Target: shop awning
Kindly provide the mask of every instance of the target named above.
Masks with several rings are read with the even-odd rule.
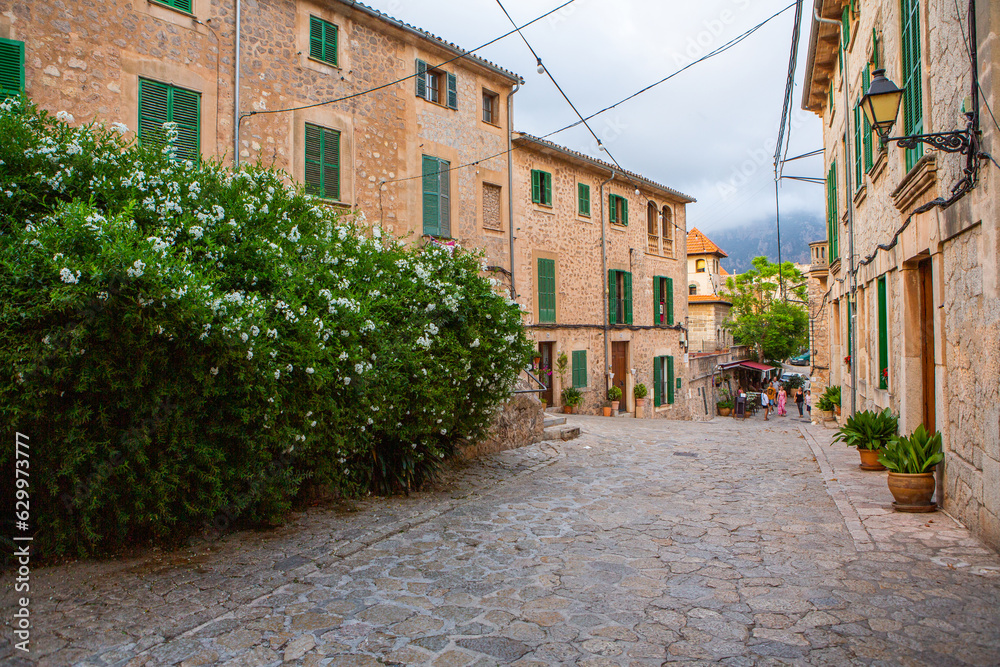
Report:
[[[742,368],[764,372],[769,372],[777,369],[776,368],[768,365],[749,361],[738,361],[721,364],[719,367],[724,370],[729,370],[735,368]]]

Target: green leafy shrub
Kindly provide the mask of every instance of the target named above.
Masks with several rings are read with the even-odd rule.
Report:
[[[562,390],[562,398],[564,405],[574,408],[581,404],[583,401],[583,396],[579,389],[573,387],[569,387]]]
[[[818,410],[833,411],[836,407],[841,405],[841,386],[829,386],[823,393],[817,403]]]
[[[642,399],[646,398],[648,394],[648,389],[643,383],[639,383],[635,385],[633,392],[636,399]]]
[[[888,407],[881,412],[867,411],[861,411],[849,417],[833,438],[833,442],[844,442],[847,446],[861,449],[878,450],[882,449],[896,436],[898,428],[898,419]]]
[[[942,439],[940,432],[929,434],[921,423],[910,437],[899,436],[891,440],[886,446],[884,451],[879,458],[879,462],[889,470],[896,473],[911,474],[927,473],[943,460]]]
[[[613,385],[608,391],[608,400],[613,401],[620,401],[622,397],[622,391],[620,387]]]
[[[216,524],[277,521],[306,483],[346,495],[403,491],[422,485],[463,440],[482,437],[530,355],[518,305],[496,293],[479,254],[435,245],[412,247],[318,203],[278,171],[250,167],[234,172],[212,162],[177,162],[171,144],[159,151],[126,139],[124,126],[73,128],[21,100],[0,104],[0,412],[7,424],[30,437],[36,545],[49,554],[108,552],[136,541],[174,539]],[[0,467],[12,466],[12,448],[0,448]]]

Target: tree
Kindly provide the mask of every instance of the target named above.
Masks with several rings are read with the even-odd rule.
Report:
[[[789,261],[780,266],[772,263],[765,257],[757,257],[752,261],[754,268],[742,274],[728,278],[724,293],[733,303],[731,314],[725,325],[740,344],[754,346],[759,362],[767,359],[782,360],[796,352],[808,342],[808,313],[804,305],[807,295],[804,275]]]

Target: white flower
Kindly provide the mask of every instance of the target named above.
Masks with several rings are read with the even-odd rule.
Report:
[[[363,374],[364,370],[364,368],[363,364],[359,363],[355,365],[355,370],[358,375]]]
[[[340,361],[347,360],[349,355],[348,354],[345,350],[344,353],[343,351],[339,357]]]
[[[247,359],[250,360],[253,358],[253,352],[252,350],[248,350],[247,355]]]
[[[275,380],[280,379],[281,373],[281,371],[279,370],[275,370],[274,373]]]
[[[63,282],[70,284],[74,284],[79,282],[80,273],[78,270],[75,274],[68,268],[63,268],[60,272],[60,277]]]
[[[131,277],[137,278],[142,276],[144,272],[145,263],[140,260],[136,260],[133,264],[132,267],[127,270],[127,274]]]
[[[72,114],[65,111],[59,111],[56,115],[57,119],[63,122],[70,123],[74,122],[75,119]]]
[[[351,378],[349,377],[345,377],[344,379],[344,383],[345,385],[349,385],[351,381]]]
[[[314,368],[310,367],[307,367],[305,370],[306,373],[312,375],[310,374],[314,374]]]
[[[118,122],[114,122],[111,126],[112,130],[116,132],[120,135],[123,135],[130,130],[125,124]]]
[[[247,342],[249,338],[248,334],[244,332],[240,334],[240,337],[243,342]]]
[[[286,367],[286,371],[290,373],[293,372],[293,365],[289,364]]]
[[[216,376],[218,373],[219,369],[216,367],[212,367],[210,370],[211,375]]]
[[[202,238],[204,234],[203,228],[199,226],[193,226],[188,229],[188,233],[195,239],[198,240]]]

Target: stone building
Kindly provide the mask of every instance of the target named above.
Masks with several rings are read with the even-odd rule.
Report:
[[[812,382],[811,389],[815,401],[830,383],[829,315],[831,308],[828,300],[829,286],[829,266],[827,258],[827,240],[810,243],[811,263],[806,273],[808,285],[810,376]]]
[[[584,396],[584,412],[599,413],[611,383],[623,389],[621,411],[634,412],[633,386],[640,382],[650,390],[644,417],[690,418],[692,409],[683,326],[687,312],[685,295],[686,257],[685,206],[694,199],[633,173],[622,173],[612,165],[527,134],[514,135],[514,209],[516,222],[515,273],[517,292],[527,312],[527,327],[538,346],[540,363],[549,369],[563,352],[571,363],[565,382],[555,374],[546,398],[553,405],[561,404],[561,390],[566,384],[579,388]]]
[[[993,546],[1000,546],[1000,276],[997,269],[1000,232],[1000,170],[987,161],[936,150],[922,143],[907,149],[890,140],[885,146],[871,133],[857,105],[877,68],[906,92],[891,135],[895,137],[964,130],[967,111],[973,114],[983,151],[1000,155],[1000,130],[993,119],[1000,109],[1000,3],[942,0],[814,0],[815,11],[827,21],[812,21],[802,107],[822,116],[827,176],[829,282],[825,294],[830,336],[817,347],[829,349],[831,385],[842,385],[844,411],[890,407],[900,415],[901,432],[909,435],[919,423],[943,433],[945,463],[938,467],[938,501]],[[971,165],[972,189],[953,200],[953,192]]]
[[[192,156],[231,162],[238,145],[240,159],[282,168],[332,205],[365,212],[369,222],[378,220],[394,233],[455,238],[487,249],[489,262],[509,269],[508,103],[520,77],[450,43],[358,3],[341,0],[263,0],[241,3],[239,50],[237,46],[235,3],[204,0],[113,0],[98,7],[76,0],[61,3],[0,1],[0,56],[0,62],[16,62],[24,91],[44,110],[72,112],[77,123],[119,121],[153,141],[162,121],[179,121],[182,138],[190,141]],[[234,99],[237,52],[239,56],[238,111]],[[386,88],[355,97],[350,96],[386,84]]]
[[[688,310],[689,346],[692,353],[706,353],[728,350],[733,343],[732,333],[723,326],[731,313],[732,303],[722,294],[728,274],[720,261],[728,255],[697,228],[693,228],[687,234]]]

